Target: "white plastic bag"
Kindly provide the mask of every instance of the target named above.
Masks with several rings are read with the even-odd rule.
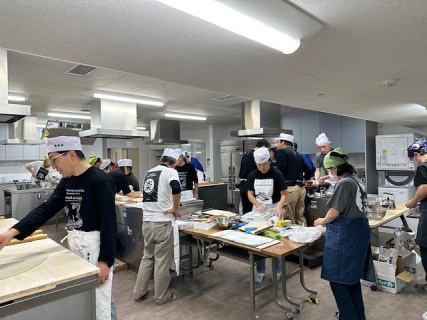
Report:
[[[321,235],[321,231],[319,228],[315,227],[302,227],[304,228],[296,229],[296,230],[293,234],[289,236],[289,240],[300,243],[309,243],[314,241],[320,237]]]

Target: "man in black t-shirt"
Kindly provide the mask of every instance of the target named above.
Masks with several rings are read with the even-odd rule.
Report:
[[[306,224],[306,220],[304,215],[305,209],[305,203],[306,191],[303,180],[309,180],[311,176],[311,171],[301,155],[293,147],[294,138],[292,135],[281,133],[277,143],[278,151],[276,157],[277,165],[277,169],[281,171],[285,178],[288,189],[288,203],[287,218],[293,221],[291,223],[301,224],[299,225]]]
[[[178,172],[180,183],[183,191],[191,191],[194,198],[199,198],[198,193],[198,178],[196,168],[191,164],[186,162],[186,158],[182,155],[180,155],[175,168]],[[194,189],[192,188],[194,183]]]
[[[274,208],[273,214],[279,217],[279,219],[283,218],[283,207],[287,200],[287,187],[283,174],[270,164],[270,154],[268,148],[262,147],[254,152],[254,159],[256,163],[257,169],[250,173],[248,177],[247,183],[248,197],[252,204],[255,210],[260,211],[265,209],[267,205],[272,205]],[[255,277],[255,283],[261,283],[264,278],[265,270],[265,259],[264,259],[257,262],[257,273]],[[277,268],[277,278],[279,281],[281,276],[280,267],[280,260],[276,258]]]
[[[129,182],[127,177],[125,173],[119,168],[117,168],[112,171],[108,172],[108,174],[113,180],[115,186],[116,192],[116,193],[120,193],[126,196],[134,198],[142,197],[142,192],[140,191],[132,191],[129,186]]]
[[[125,173],[126,177],[127,177],[129,186],[132,186],[132,191],[140,191],[140,188],[139,183],[132,171],[132,160],[130,159],[119,159],[117,165],[118,169]]]
[[[270,146],[269,141],[263,139],[258,140],[254,149],[244,154],[242,158],[241,163],[239,174],[240,182],[240,191],[243,213],[243,214],[252,211],[252,205],[248,198],[247,193],[246,183],[248,177],[251,172],[257,169],[253,154],[257,150],[261,147],[269,148]]]
[[[13,237],[22,240],[41,226],[63,208],[67,214],[68,243],[70,250],[99,268],[98,279],[99,285],[96,289],[96,319],[111,319],[111,292],[113,277],[113,271],[117,234],[117,226],[115,208],[115,187],[110,177],[104,172],[86,162],[81,146],[80,137],[66,137],[62,136],[47,139],[47,152],[52,165],[63,177],[48,200],[33,210],[24,218],[5,233],[0,234],[0,250],[11,241]]]

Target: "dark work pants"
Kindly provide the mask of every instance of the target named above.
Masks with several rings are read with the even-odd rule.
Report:
[[[424,270],[426,273],[425,281],[427,282],[427,247],[422,247],[420,246],[421,259]]]
[[[241,198],[243,215],[244,214],[252,211],[253,205],[249,200],[249,199],[247,195],[247,190],[245,186],[247,182],[243,180],[241,180],[240,183],[240,192]]]
[[[360,282],[356,284],[352,285],[346,285],[333,282],[330,282],[330,286],[334,295],[339,311],[339,320],[365,320],[366,318],[364,312],[364,306]]]

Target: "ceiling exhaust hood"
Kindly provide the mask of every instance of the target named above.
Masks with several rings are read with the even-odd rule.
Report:
[[[0,123],[13,123],[20,120],[25,117],[31,115],[31,108],[29,105],[11,104],[8,103],[8,70],[7,51],[0,48]]]
[[[12,104],[4,103],[0,103],[0,123],[13,123],[22,119],[27,116],[31,116],[31,107],[28,105]]]
[[[239,130],[230,132],[230,136],[241,137],[279,137],[280,133],[285,133],[292,134],[292,130],[281,129],[281,105],[258,100],[251,100],[253,101],[248,101],[241,104],[242,118],[242,130]]]
[[[165,145],[188,144],[188,140],[180,140],[180,122],[176,120],[156,119],[158,120],[150,120],[150,140],[145,140],[144,143],[150,145]]]
[[[105,99],[95,99],[90,102],[91,118],[91,128],[87,130],[84,130],[79,133],[80,137],[103,138],[129,139],[146,137],[150,136],[148,131],[137,131],[137,108],[136,103],[116,101]]]
[[[43,140],[37,139],[37,118],[35,117],[28,116],[23,119],[14,123],[10,124],[3,124],[3,126],[6,126],[5,138],[0,140],[0,145],[38,145],[47,143]]]

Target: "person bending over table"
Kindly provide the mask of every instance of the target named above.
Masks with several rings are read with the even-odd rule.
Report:
[[[281,172],[271,165],[270,160],[270,154],[268,148],[264,147],[261,147],[254,151],[254,158],[257,168],[249,174],[247,182],[248,198],[253,205],[253,209],[258,211],[265,210],[267,204],[271,204],[275,207],[274,212],[280,219],[283,218],[283,211],[282,209],[287,199],[287,195],[285,178]],[[265,259],[261,259],[256,265],[257,271],[255,278],[255,283],[260,283],[263,281],[265,274]],[[277,268],[277,280],[280,280],[281,274],[281,267],[280,260],[276,258]]]

